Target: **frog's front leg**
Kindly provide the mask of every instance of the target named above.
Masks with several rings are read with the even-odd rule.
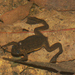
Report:
[[[17,42],[16,42],[12,41],[14,42],[10,42],[7,44],[0,47],[4,47],[12,45],[17,45]]]
[[[16,42],[12,41],[14,42],[10,42],[7,44],[0,47],[2,48],[4,52],[8,52],[11,53],[11,51],[9,51],[5,48],[7,48],[7,46],[13,45],[17,45],[17,42]]]

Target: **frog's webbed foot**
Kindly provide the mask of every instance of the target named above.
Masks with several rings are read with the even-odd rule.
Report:
[[[50,63],[56,63],[57,62],[57,58],[59,55],[60,53],[61,55],[61,51],[59,51],[55,56],[54,55],[50,61]]]
[[[34,24],[38,24],[42,22],[43,20],[44,22],[44,20],[36,18],[37,17],[29,17],[28,16],[27,21],[26,23],[31,25]]]
[[[2,47],[1,45],[1,49],[2,49],[4,53],[6,52],[10,52],[9,53],[11,52],[7,51],[8,48],[6,47]]]
[[[3,49],[4,53],[7,52],[11,53],[11,51],[6,50],[8,49],[7,46],[13,45],[17,45],[17,42],[13,42],[15,41],[11,42],[10,42],[5,45],[1,46],[0,48]]]
[[[56,63],[56,58],[52,58],[50,61],[50,63]]]
[[[0,44],[0,49],[2,49],[5,54],[6,50],[6,48],[5,50]]]

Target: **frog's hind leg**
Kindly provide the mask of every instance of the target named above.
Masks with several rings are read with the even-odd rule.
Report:
[[[12,62],[17,62],[18,63],[20,61],[27,61],[28,59],[28,55],[26,53],[25,56],[23,58],[19,59],[12,59],[4,57],[2,58],[5,60],[14,61]]]
[[[27,61],[28,60],[28,56],[27,52],[24,51],[26,50],[22,50],[22,52],[20,53],[22,53],[24,57],[18,60],[19,61]]]
[[[54,62],[55,63],[58,57],[63,51],[61,43],[57,43],[53,44],[50,48],[48,41],[46,41],[44,46],[47,51],[50,52],[54,51],[55,49],[59,48],[59,52],[50,60],[50,62]]]

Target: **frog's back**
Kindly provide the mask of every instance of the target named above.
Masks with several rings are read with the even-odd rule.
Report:
[[[26,49],[24,50],[29,50],[36,49],[42,47],[42,44],[43,46],[45,39],[46,41],[46,37],[39,36],[35,35],[31,36],[30,36],[25,39],[25,40],[20,41],[23,47],[22,48]]]

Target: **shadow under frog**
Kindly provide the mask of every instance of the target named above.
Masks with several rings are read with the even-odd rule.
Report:
[[[32,53],[31,52],[39,50],[43,47],[49,52],[51,52],[58,48],[59,48],[59,52],[54,56],[53,57],[50,61],[51,62],[56,62],[57,58],[63,51],[61,43],[56,43],[51,46],[50,45],[49,47],[48,38],[43,35],[40,31],[45,30],[49,28],[49,26],[44,20],[36,18],[37,17],[30,17],[28,18],[26,23],[28,23],[30,25],[34,24],[32,25],[36,24],[34,25],[42,23],[44,25],[39,27],[38,27],[34,29],[34,31],[35,35],[30,36],[26,38],[25,39],[18,42],[11,42],[1,47],[2,48],[3,48],[7,46],[14,45],[12,47],[11,54],[14,56],[22,56],[23,54],[24,57],[18,60],[13,59],[13,60],[18,61],[24,61],[28,60],[28,53]]]

